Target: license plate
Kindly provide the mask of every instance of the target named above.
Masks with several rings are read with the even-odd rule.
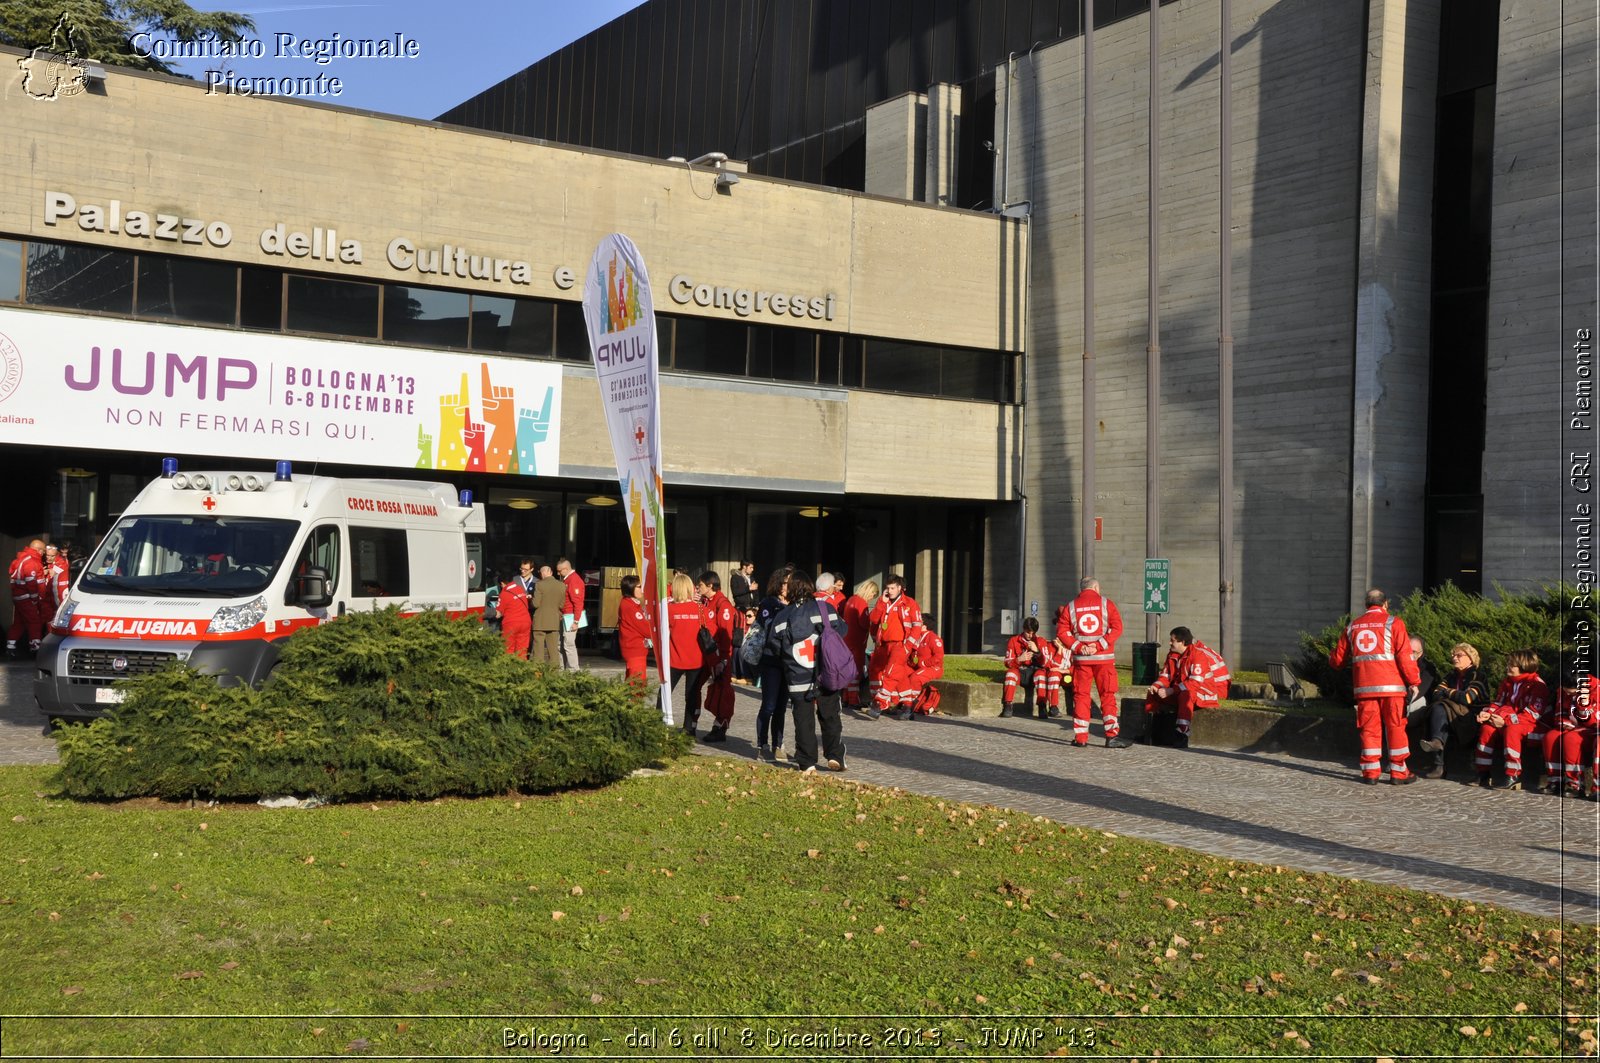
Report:
[[[98,687],[95,692],[95,701],[99,704],[121,704],[125,699],[125,691],[114,687]]]

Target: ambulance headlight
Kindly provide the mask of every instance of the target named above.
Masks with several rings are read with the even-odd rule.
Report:
[[[247,630],[259,624],[266,617],[267,605],[265,596],[258,597],[242,605],[226,606],[218,609],[210,622],[208,630],[214,633],[233,633]]]
[[[51,628],[58,629],[64,632],[69,628],[71,619],[79,604],[73,597],[68,596],[60,605],[51,621]]]

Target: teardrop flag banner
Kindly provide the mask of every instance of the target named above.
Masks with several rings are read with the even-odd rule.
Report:
[[[605,418],[611,440],[637,568],[646,598],[652,602],[656,634],[655,643],[663,721],[673,725],[668,620],[668,586],[665,545],[661,535],[662,499],[660,416],[656,324],[648,275],[638,249],[626,235],[612,234],[601,239],[584,279],[583,306]]]

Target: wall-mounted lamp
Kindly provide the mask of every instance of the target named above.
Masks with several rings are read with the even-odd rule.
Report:
[[[722,192],[727,193],[729,189],[740,181],[740,177],[736,173],[729,171],[719,171],[715,179],[715,186],[717,190]]]
[[[534,499],[519,497],[507,500],[506,505],[510,508],[516,510],[531,510],[537,508],[538,503]]]
[[[799,517],[812,519],[828,517],[833,511],[826,508],[814,506],[802,507],[796,512]]]
[[[616,498],[605,496],[594,496],[586,499],[586,502],[590,505],[598,507],[607,507],[619,504]]]

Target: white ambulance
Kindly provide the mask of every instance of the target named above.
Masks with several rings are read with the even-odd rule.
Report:
[[[94,717],[122,700],[114,681],[155,671],[174,659],[237,682],[260,684],[274,665],[282,642],[295,631],[344,615],[398,604],[406,612],[434,609],[481,615],[485,600],[483,557],[484,508],[445,483],[296,476],[286,461],[272,474],[245,472],[179,472],[173,459],[163,460],[163,476],[143,489],[91,555],[53,619],[39,653],[33,692],[47,717]]]

